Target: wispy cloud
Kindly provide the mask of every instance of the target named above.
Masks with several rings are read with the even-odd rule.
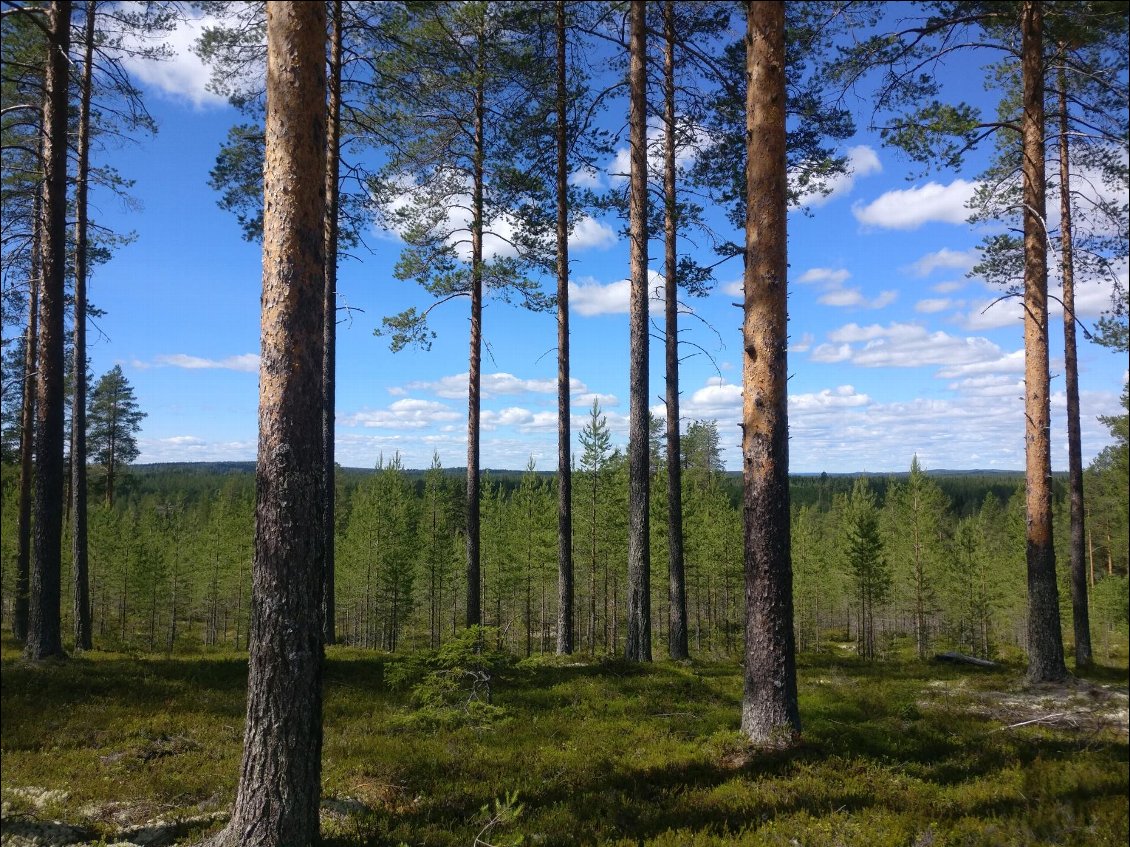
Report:
[[[807,270],[797,278],[797,283],[813,283],[833,285],[840,285],[851,277],[851,273],[845,269],[837,269],[817,267]]]
[[[959,179],[947,185],[931,182],[904,190],[896,190],[885,193],[870,203],[855,203],[851,209],[855,217],[863,225],[885,229],[914,230],[929,222],[941,222],[955,224],[965,224],[969,214],[966,205],[976,188],[976,183]]]
[[[819,296],[818,301],[822,304],[835,307],[851,307],[871,309],[879,309],[884,308],[894,302],[897,298],[897,291],[891,290],[885,290],[873,298],[867,298],[859,287],[848,287],[844,288],[832,288]]]
[[[212,359],[180,353],[156,356],[153,361],[153,365],[174,367],[191,370],[202,369],[221,369],[252,373],[257,373],[259,369],[259,355],[250,353],[231,356],[220,359]]]
[[[979,259],[979,252],[975,249],[960,251],[944,248],[925,255],[909,266],[909,270],[916,276],[923,277],[930,275],[934,270],[943,269],[970,270]]]

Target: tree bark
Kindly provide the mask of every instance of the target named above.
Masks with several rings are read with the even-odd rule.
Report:
[[[84,57],[79,120],[77,172],[75,195],[75,238],[72,423],[71,460],[73,608],[75,650],[92,650],[88,544],[87,495],[86,407],[87,402],[86,325],[88,255],[88,205],[89,133],[96,4],[93,0],[87,0],[84,33]]]
[[[231,822],[211,843],[218,845],[307,845],[318,840],[322,733],[323,446],[322,441],[326,174],[326,12],[324,3],[276,2],[267,5],[267,93],[259,448],[247,715],[241,774]]]
[[[1042,44],[1042,3],[1037,0],[1025,0],[1021,8],[1023,99],[1023,151],[1025,358],[1026,468],[1026,552],[1029,602],[1028,635],[1029,662],[1028,677],[1033,682],[1061,681],[1066,677],[1059,610],[1052,525],[1050,439],[1050,384],[1048,338],[1045,150],[1044,67]]]
[[[42,192],[37,192],[34,199],[34,212],[28,316],[25,343],[24,378],[22,387],[20,429],[20,469],[18,495],[16,578],[12,625],[13,635],[20,641],[26,640],[28,627],[31,544],[32,479],[34,475],[33,455],[38,335],[38,294],[41,283],[41,235],[42,231],[41,210]]]
[[[1082,670],[1091,666],[1093,659],[1089,620],[1085,520],[1078,364],[1074,302],[1074,285],[1072,215],[1070,196],[1070,161],[1066,72],[1062,64],[1058,73],[1059,125],[1059,153],[1062,271],[1062,297],[1064,328],[1064,351],[1069,467],[1070,515],[1070,571],[1076,670]]]
[[[41,660],[62,654],[60,605],[61,597],[61,540],[64,487],[64,315],[65,309],[67,174],[68,141],[67,136],[70,26],[72,8],[70,0],[57,0],[48,7],[49,52],[46,71],[42,145],[44,174],[42,209],[41,269],[42,277],[39,299],[35,425],[35,479],[33,497],[33,531],[28,630],[24,653],[29,660]]]
[[[678,335],[677,234],[674,51],[676,38],[674,0],[666,0],[663,10],[664,28],[664,78],[665,148],[664,152],[665,248],[665,346],[668,532],[669,588],[669,624],[668,639],[669,655],[678,661],[689,657],[684,559],[683,514],[681,469]]]
[[[336,487],[335,458],[336,348],[336,291],[338,256],[339,224],[338,218],[339,196],[342,35],[342,0],[332,0],[331,45],[329,61],[325,191],[326,195],[325,237],[324,330],[323,379],[324,388],[322,418],[324,477],[324,536],[323,635],[326,645],[336,642],[335,562],[335,509]]]
[[[787,364],[787,206],[786,163],[785,10],[783,2],[749,2],[747,9],[747,167],[746,176],[747,206],[744,291],[743,422],[743,478],[744,556],[746,607],[745,671],[741,729],[755,745],[784,746],[792,743],[800,731],[793,624],[788,467]]]
[[[568,145],[566,25],[565,1],[558,0],[556,22],[556,147],[557,214],[556,229],[557,254],[558,416],[558,609],[556,653],[566,655],[574,652],[574,574],[572,552],[572,531],[570,381],[568,210]]]
[[[472,203],[471,329],[469,361],[466,513],[467,517],[467,600],[466,619],[468,627],[482,625],[482,611],[480,529],[480,420],[481,398],[482,288],[484,189],[484,140],[485,96],[482,60],[484,34],[480,33],[478,82],[474,96],[473,133],[474,137]]]
[[[629,10],[630,26],[629,88],[630,92],[630,156],[631,166],[629,220],[630,236],[630,347],[628,602],[627,638],[625,656],[629,661],[651,661],[649,510],[650,488],[650,459],[648,393],[648,271],[646,93],[646,3],[642,0],[632,0]]]

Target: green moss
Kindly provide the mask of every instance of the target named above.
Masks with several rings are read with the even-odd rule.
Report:
[[[1120,845],[1126,843],[1129,774],[1126,734],[1099,726],[1038,723],[1006,729],[1010,721],[990,708],[1005,693],[1023,695],[1023,667],[983,673],[914,662],[864,663],[850,657],[801,658],[802,744],[791,750],[767,754],[748,750],[738,730],[742,679],[735,663],[702,661],[637,666],[618,662],[513,661],[497,656],[489,720],[431,721],[417,718],[430,704],[415,692],[439,668],[437,656],[409,660],[331,647],[326,668],[323,835],[330,845],[468,845],[488,820],[482,811],[517,791],[523,812],[494,833],[503,841],[524,835],[524,844],[736,845],[899,845]],[[40,668],[24,665],[11,641],[5,641],[2,659],[2,779],[9,813],[61,819],[112,836],[127,823],[225,810],[233,799],[241,752],[246,657],[220,654],[153,660],[97,653]],[[40,806],[10,792],[20,786],[65,792]],[[1096,680],[1125,686],[1126,669],[1097,669]]]

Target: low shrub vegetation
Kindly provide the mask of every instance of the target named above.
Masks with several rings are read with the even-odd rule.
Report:
[[[492,844],[575,845],[868,845],[1125,845],[1128,834],[1128,753],[1126,729],[1127,668],[1099,667],[1091,678],[1055,688],[1028,688],[1020,664],[984,669],[914,661],[871,662],[832,653],[801,657],[800,680],[803,741],[792,750],[768,753],[748,748],[738,731],[742,669],[734,662],[518,661],[497,648],[491,631],[471,631],[437,651],[402,657],[331,647],[325,677],[322,837],[328,845],[472,845],[477,837]],[[247,661],[237,654],[148,659],[96,652],[38,667],[21,662],[16,643],[5,640],[2,658],[2,764],[5,845],[53,825],[50,844],[152,839],[149,843],[191,842],[218,826],[233,798],[241,751]]]

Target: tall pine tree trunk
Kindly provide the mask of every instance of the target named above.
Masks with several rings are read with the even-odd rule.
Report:
[[[247,714],[242,767],[232,819],[211,844],[256,847],[311,844],[318,839],[322,735],[323,444],[322,437],[325,241],[326,12],[324,3],[278,2],[267,4],[267,92],[259,447]]]
[[[339,205],[340,132],[342,39],[342,0],[332,0],[331,45],[329,61],[325,192],[326,196],[325,247],[323,383],[324,387],[322,417],[324,480],[324,533],[323,636],[328,645],[336,642],[335,560],[335,508],[336,486],[335,457],[336,347],[336,293],[339,229],[338,211]]]
[[[558,654],[571,654],[574,649],[574,574],[572,554],[572,506],[570,396],[570,374],[568,214],[568,176],[566,16],[564,0],[558,0],[556,22],[556,148],[557,213],[556,228],[557,258],[558,402],[558,610],[556,650]]]
[[[34,200],[32,250],[30,268],[27,327],[25,338],[23,383],[22,387],[19,448],[20,468],[18,487],[16,580],[12,624],[13,635],[20,641],[26,640],[28,623],[31,549],[31,525],[32,481],[34,474],[33,451],[36,385],[36,359],[38,343],[38,294],[41,283],[41,191],[37,191]]]
[[[70,28],[72,7],[69,0],[54,0],[47,10],[49,49],[46,69],[42,151],[44,171],[41,252],[42,278],[39,299],[35,425],[35,480],[33,496],[33,532],[28,629],[24,655],[37,661],[62,654],[60,602],[61,598],[61,544],[64,489],[64,337],[68,136],[67,132]]]
[[[651,661],[649,511],[650,478],[648,387],[648,235],[647,226],[648,190],[646,121],[646,0],[632,0],[629,8],[630,30],[630,55],[629,70],[630,112],[629,119],[631,172],[630,183],[630,352],[628,598],[626,658],[632,661]]]
[[[466,513],[467,517],[467,598],[466,621],[468,627],[482,625],[480,539],[480,421],[481,399],[482,291],[484,188],[484,140],[485,96],[482,61],[482,34],[480,34],[479,71],[473,109],[474,138],[472,204],[471,329],[469,363]]]
[[[1022,133],[1023,137],[1024,273],[1024,294],[1026,457],[1026,550],[1029,606],[1028,633],[1029,664],[1027,677],[1033,682],[1060,681],[1066,677],[1060,621],[1052,525],[1050,439],[1050,388],[1048,334],[1046,196],[1044,133],[1044,61],[1042,45],[1043,12],[1040,0],[1025,0],[1021,8],[1023,99]]]
[[[676,163],[674,58],[675,32],[674,0],[666,0],[663,11],[664,27],[664,60],[665,136],[664,164],[665,234],[665,345],[668,531],[669,577],[669,626],[668,639],[669,655],[675,660],[689,657],[684,559],[683,514],[681,471],[678,330]]]
[[[754,744],[780,747],[791,743],[800,732],[793,623],[788,468],[787,372],[787,203],[786,167],[785,3],[752,1],[748,3],[746,74],[747,156],[746,186],[747,202],[744,292],[743,430],[744,554],[746,605],[745,675],[741,729]]]
[[[73,613],[75,644],[77,650],[92,649],[88,545],[87,495],[86,410],[87,383],[86,324],[88,253],[88,191],[90,104],[92,91],[92,67],[96,4],[93,0],[87,0],[84,33],[84,57],[79,120],[77,175],[75,194],[76,224],[75,229],[73,380],[71,467],[73,590]]]
[[[1070,492],[1070,571],[1076,670],[1084,670],[1092,665],[1092,650],[1089,621],[1085,521],[1078,365],[1075,323],[1072,212],[1070,197],[1070,158],[1068,136],[1068,104],[1066,86],[1066,69],[1061,65],[1058,74],[1059,124],[1059,150],[1062,274],[1062,298],[1064,325],[1064,345]]]

